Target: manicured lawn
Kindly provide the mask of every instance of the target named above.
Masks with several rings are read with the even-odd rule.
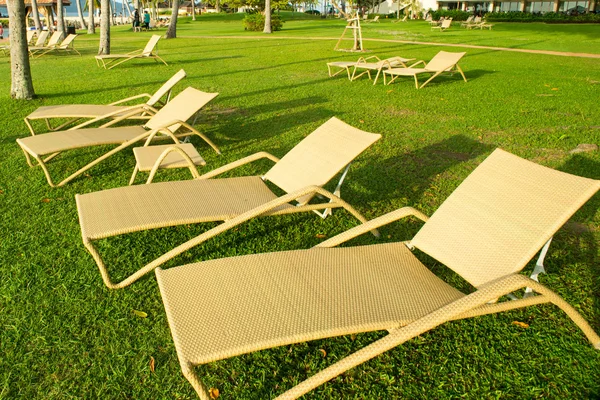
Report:
[[[155,280],[151,274],[124,290],[106,290],[93,260],[82,245],[73,195],[126,185],[135,162],[130,151],[121,152],[63,188],[49,188],[40,169],[28,167],[15,139],[29,134],[22,118],[39,106],[66,103],[105,103],[139,93],[151,93],[182,67],[189,75],[176,90],[189,86],[219,94],[195,124],[223,149],[220,157],[198,140],[194,142],[207,162],[206,171],[263,149],[279,157],[331,116],[384,137],[354,163],[341,195],[370,219],[408,204],[430,215],[457,185],[497,146],[543,165],[600,180],[600,152],[569,155],[579,143],[600,143],[600,63],[593,59],[368,41],[369,55],[411,57],[428,60],[440,50],[468,52],[461,65],[469,81],[446,76],[417,91],[411,78],[386,86],[327,76],[326,61],[355,59],[359,55],[332,51],[336,40],[310,40],[340,36],[345,22],[336,20],[289,21],[273,37],[292,36],[306,40],[265,39],[263,34],[244,32],[238,17],[209,16],[194,22],[184,19],[178,27],[179,39],[159,42],[160,53],[170,65],[135,60],[108,72],[97,68],[93,59],[99,36],[80,35],[75,42],[84,56],[50,56],[31,61],[37,99],[26,103],[9,99],[10,69],[8,58],[0,58],[0,206],[2,218],[0,222],[0,398],[53,399],[76,398],[196,398],[193,390],[181,373]],[[600,396],[600,352],[593,349],[573,323],[557,307],[546,306],[445,324],[309,393],[305,398],[596,398]],[[376,333],[318,341],[264,351],[198,367],[208,386],[219,388],[222,398],[270,398],[384,334]],[[594,196],[554,238],[541,282],[562,295],[600,332],[600,212],[600,195]],[[424,22],[394,23],[385,21],[364,27],[364,37],[598,53],[600,26],[499,24],[491,31],[452,30],[444,33],[431,32]],[[192,250],[169,263],[168,267],[205,259],[285,249],[308,248],[356,224],[351,216],[340,210],[324,221],[311,214],[258,219]],[[142,232],[99,242],[116,279],[125,277],[141,265],[214,225],[209,224]],[[107,149],[85,149],[67,153],[49,164],[56,177],[65,177]],[[353,244],[409,239],[421,225],[411,220],[381,229],[383,238],[362,237]],[[151,33],[134,34],[121,26],[113,29],[113,53],[142,48]],[[436,273],[466,292],[473,289],[439,264],[423,257]],[[188,171],[160,171],[159,180],[188,179]],[[243,168],[238,174],[261,174],[270,166],[261,162]],[[240,36],[244,38],[197,38],[206,35]],[[139,318],[133,310],[146,311],[148,318]],[[529,329],[513,325],[513,321],[527,322]]]

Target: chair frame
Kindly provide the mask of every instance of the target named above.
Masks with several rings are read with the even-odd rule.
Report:
[[[95,57],[98,68],[101,64],[104,69],[109,70],[125,62],[138,58],[149,58],[153,59],[157,62],[160,60],[165,66],[169,66],[168,65],[165,60],[161,58],[158,54],[158,41],[160,40],[160,35],[154,35],[150,40],[153,40],[154,36],[158,36],[159,39],[156,39],[156,43],[150,52],[144,53],[145,48],[132,51],[128,53],[122,54],[114,54],[109,58],[104,58],[100,55]]]
[[[417,89],[423,88],[425,86],[431,81],[438,76],[444,73],[448,73],[452,75],[456,72],[460,73],[464,81],[467,82],[466,76],[460,67],[457,63],[446,69],[441,71],[422,71],[418,72],[413,75],[415,81],[415,85]],[[384,81],[384,85],[389,85],[395,81],[398,77],[407,75],[393,75],[387,71],[383,71]],[[419,74],[423,74],[425,73],[434,74],[428,79],[419,87],[418,76]],[[407,67],[407,70],[421,64],[426,65],[425,61],[421,60]],[[389,82],[386,81],[386,73],[393,76]]]

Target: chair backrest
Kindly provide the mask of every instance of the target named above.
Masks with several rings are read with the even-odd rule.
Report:
[[[53,46],[57,45],[62,37],[62,32],[56,31],[55,31],[50,38],[50,39],[47,44],[47,47]]]
[[[76,34],[69,34],[61,43],[59,47],[61,49],[67,49],[71,44],[77,36]]]
[[[413,245],[452,269],[473,285],[478,286],[507,275],[520,271],[565,222],[595,193],[600,189],[600,181],[572,175],[542,166],[497,149],[473,171],[443,203],[411,241]]]
[[[185,70],[181,69],[159,88],[154,94],[146,103],[147,105],[152,106],[156,104],[161,98],[171,91],[174,86],[186,76]]]
[[[470,23],[473,19],[475,17],[471,15],[471,16],[468,17],[466,21],[466,23]]]
[[[442,20],[441,29],[447,29],[451,26],[452,20],[451,18],[447,19],[446,18],[443,22]]]
[[[154,116],[148,120],[145,126],[150,129],[155,129],[161,127],[174,120],[186,121],[189,119],[209,102],[219,94],[217,93],[209,93],[203,92],[191,87],[188,87],[174,98],[157,112]],[[182,124],[175,124],[168,127],[173,132],[179,128]]]
[[[35,36],[36,32],[37,31],[32,30],[28,30],[26,33],[26,40],[28,44],[32,41],[34,36]]]
[[[473,22],[476,23],[480,23],[482,20],[482,18],[478,16],[474,18]]]
[[[161,38],[161,36],[159,35],[152,35],[152,36],[148,42],[143,50],[142,55],[147,56],[153,55],[152,54],[152,53],[158,42]]]
[[[35,46],[43,46],[48,37],[48,31],[40,31],[37,39],[35,43]]]
[[[451,52],[441,51],[434,56],[431,60],[425,67],[426,70],[435,72],[448,70],[457,64],[460,59],[467,53],[463,52],[459,53]]]
[[[331,180],[335,175],[372,144],[379,139],[381,135],[363,131],[353,127],[336,118],[334,116],[305,138],[292,149],[264,175],[264,179],[271,182],[288,193],[311,185],[322,186]],[[310,196],[297,199],[302,205],[310,200]]]

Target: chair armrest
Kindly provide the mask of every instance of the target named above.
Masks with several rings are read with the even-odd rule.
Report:
[[[108,118],[114,117],[115,115],[124,114],[108,123],[101,126],[102,127],[107,127],[141,112],[148,112],[146,111],[158,112],[153,108],[146,105],[135,105],[127,108],[123,110],[116,110],[101,116],[92,119],[69,129],[70,130],[74,130],[83,128],[96,122],[101,121]]]
[[[266,152],[259,152],[254,154],[253,154],[225,165],[200,176],[199,179],[209,179],[223,173],[234,169],[241,166],[260,159],[267,158],[271,160],[276,164],[280,159]]]
[[[215,150],[217,154],[221,154],[221,153],[217,146],[206,136],[197,130],[185,121],[179,120],[172,120],[152,130],[154,133],[149,137],[145,145],[149,144],[152,139],[156,133],[161,132],[165,133],[170,136],[174,137],[175,133],[182,127],[188,129],[190,133],[194,134],[200,137]],[[177,130],[173,131],[170,130],[169,127],[177,124],[181,126]],[[177,139],[175,143],[178,143]]]
[[[152,96],[149,94],[146,93],[142,94],[130,97],[108,104],[108,105],[112,105],[110,106],[121,104],[125,102],[140,98],[145,97],[149,98]]]
[[[386,214],[359,225],[337,235],[319,244],[314,247],[334,247],[349,240],[380,227],[409,216],[414,216],[425,222],[428,220],[428,217],[419,211],[411,207],[404,207]]]

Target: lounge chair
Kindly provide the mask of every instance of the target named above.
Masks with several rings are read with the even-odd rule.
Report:
[[[465,21],[461,22],[461,27],[466,27],[470,24],[471,24],[475,16],[471,15]]]
[[[98,66],[102,65],[106,69],[111,69],[127,61],[134,59],[147,58],[154,59],[155,61],[159,60],[166,65],[168,65],[158,54],[158,53],[155,49],[159,40],[161,39],[161,35],[152,35],[152,36],[146,45],[144,49],[132,51],[132,52],[124,54],[119,54],[99,55],[95,56],[96,61]]]
[[[401,66],[407,68],[406,63],[410,61],[414,61],[414,58],[409,59],[400,57],[393,57],[382,60],[375,56],[365,58],[361,57],[354,65],[354,69],[350,80],[352,81],[366,74],[368,74],[369,79],[371,79],[371,71],[378,71],[372,84],[375,85],[382,70],[389,69]],[[361,73],[356,75],[357,70],[361,70],[365,70]],[[367,60],[372,60],[373,58],[377,62],[370,62]]]
[[[40,31],[38,35],[36,41],[34,45],[35,48],[35,46],[39,47],[44,46],[49,34],[48,31]]]
[[[177,137],[193,135],[198,135],[205,141],[219,154],[218,148],[204,135],[185,122],[216,96],[219,93],[205,93],[190,87],[182,92],[161,109],[157,111],[146,105],[131,106],[127,111],[119,110],[107,115],[93,119],[68,130],[51,132],[45,134],[16,139],[22,149],[30,166],[34,166],[30,158],[34,158],[43,170],[50,187],[62,186],[100,162],[121,150],[145,139],[147,145],[157,135],[163,134],[171,138],[178,144]],[[46,163],[60,153],[67,150],[110,144],[118,144],[119,146],[108,152],[67,177],[58,184],[54,184],[47,167]],[[125,119],[129,116],[138,114],[144,110],[155,114],[142,126],[110,127]],[[85,128],[86,126],[109,118],[111,121],[98,128]],[[112,118],[117,114],[123,115],[118,118]],[[182,127],[188,130],[178,131]]]
[[[381,22],[379,20],[380,16],[378,15],[376,16],[371,20],[367,19],[366,22],[371,23],[377,23]]]
[[[39,52],[44,52],[57,46],[58,46],[62,38],[62,32],[56,31],[52,34],[46,45],[37,46],[32,46],[28,48],[31,57],[32,56],[33,56]]]
[[[474,18],[470,23],[466,24],[466,28],[469,29],[471,29],[478,26],[478,25],[482,23],[482,18],[478,16]]]
[[[124,112],[128,111],[132,108],[121,104],[145,97],[149,99],[143,104],[156,109],[158,105],[163,105],[169,101],[173,87],[186,76],[186,72],[182,69],[173,76],[152,95],[145,93],[127,98],[105,105],[79,104],[44,106],[40,107],[24,118],[25,123],[28,127],[32,135],[36,134],[30,121],[41,119],[45,120],[47,128],[51,131],[57,131],[77,121],[82,118],[96,118],[120,110]],[[149,119],[151,115],[145,108],[139,114],[130,116],[129,119]],[[54,128],[49,121],[55,118],[69,119]],[[115,118],[121,117],[121,114],[114,114]],[[166,100],[162,100],[166,95]]]
[[[352,160],[381,137],[379,135],[365,132],[350,126],[336,118],[332,118],[296,145],[281,160],[268,153],[260,152],[231,163],[206,174],[195,180],[155,183],[117,188],[75,196],[76,200],[83,242],[97,263],[105,285],[112,289],[123,288],[177,255],[226,230],[231,219],[252,210],[254,216],[277,215],[308,211],[325,210],[320,216],[325,217],[330,214],[332,208],[343,207],[362,222],[366,219],[339,197],[340,188]],[[93,241],[121,234],[185,224],[226,221],[215,228],[177,247],[151,262],[120,282],[114,283],[111,279],[104,262],[94,246]],[[264,176],[249,176],[215,179],[208,179],[261,158],[268,158],[276,163]],[[268,181],[288,193],[279,199],[286,199],[277,208],[265,208],[264,205],[278,198],[263,181]],[[333,195],[321,188],[345,167],[346,168]],[[331,202],[308,203],[316,194],[324,197]],[[295,201],[297,205],[288,204]]]
[[[452,19],[446,19],[438,26],[433,26],[432,25],[431,30],[438,29],[443,32],[444,31],[450,28],[452,21]]]
[[[429,63],[425,64],[424,61],[420,61],[406,68],[393,68],[384,71],[384,84],[389,85],[400,76],[413,76],[415,80],[416,89],[422,88],[439,75],[447,72],[451,74],[458,70],[465,82],[468,82],[462,70],[459,66],[458,63],[462,57],[466,54],[465,52],[457,53],[441,51],[433,57]],[[419,74],[434,74],[419,87],[418,78]],[[393,78],[388,83],[386,80],[386,74]],[[417,65],[422,64],[424,64],[424,68],[413,68]]]
[[[240,256],[206,261],[168,269],[157,268],[155,272],[182,371],[202,399],[209,399],[206,387],[194,372],[194,366],[273,347],[355,333],[387,330],[389,334],[319,372],[281,395],[278,399],[295,399],[346,371],[446,322],[551,302],[562,309],[585,334],[593,346],[600,350],[600,338],[577,311],[556,294],[535,280],[519,273],[553,235],[600,187],[600,181],[575,176],[541,166],[497,149],[457,188],[429,219],[416,209],[405,207],[351,229],[321,243],[312,249]],[[427,221],[411,241],[339,248],[335,247],[357,236],[408,216]],[[436,276],[411,252],[414,247],[455,271],[477,289],[466,295]],[[504,297],[525,288],[534,292],[512,301]],[[232,226],[248,218],[247,213],[227,222]],[[281,203],[275,199],[269,206],[276,207]]]
[[[67,53],[74,52],[81,56],[81,54],[78,50],[74,48],[74,41],[77,36],[76,34],[69,34],[61,43],[53,46],[47,46],[46,50],[40,52],[40,54],[36,54],[36,59],[50,52],[56,51],[57,52],[63,52]]]

